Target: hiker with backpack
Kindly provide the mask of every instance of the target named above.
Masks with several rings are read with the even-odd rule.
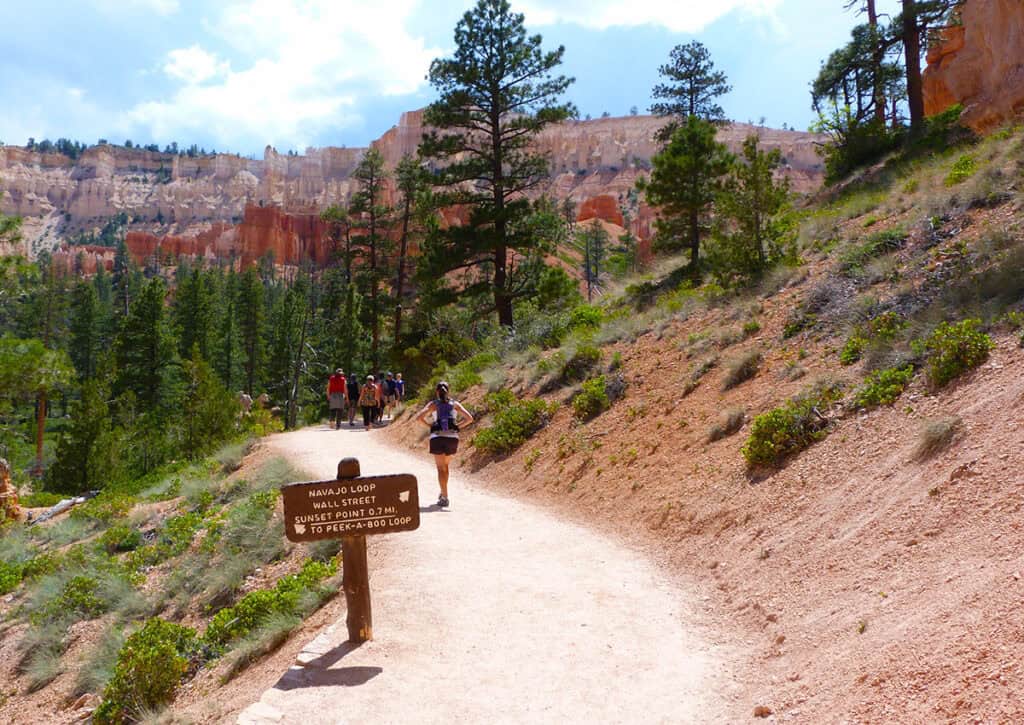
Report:
[[[364,425],[364,429],[369,429],[375,419],[377,407],[378,388],[375,384],[373,375],[367,375],[365,383],[360,390],[358,402],[362,412]]]
[[[389,419],[393,417],[393,411],[397,398],[397,393],[396,382],[393,373],[389,371],[386,374],[386,378],[383,383],[384,405],[384,412],[386,412]]]
[[[435,398],[427,403],[416,419],[430,428],[429,452],[434,455],[437,469],[440,492],[437,505],[442,508],[447,508],[450,504],[448,496],[449,464],[451,457],[458,451],[460,423],[459,415],[465,419],[460,426],[471,425],[474,421],[473,416],[457,401],[450,398],[448,382],[440,381],[435,388]]]
[[[360,387],[356,373],[349,374],[346,388],[348,405],[348,421],[350,426],[354,426],[354,418],[359,407]]]

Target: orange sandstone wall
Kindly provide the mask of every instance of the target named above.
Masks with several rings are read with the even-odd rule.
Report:
[[[1021,115],[1024,110],[1024,2],[1020,0],[967,0],[962,9],[962,26],[943,30],[942,39],[928,53],[928,64],[923,77],[925,110],[928,115],[939,113],[958,103],[964,106],[962,121],[978,133],[985,133]]]

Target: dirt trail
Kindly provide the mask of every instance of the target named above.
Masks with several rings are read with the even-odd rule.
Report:
[[[428,506],[436,499],[436,478],[431,461],[394,450],[378,432],[334,431],[320,427],[272,437],[268,445],[311,473],[331,479],[342,456],[358,456],[364,475],[405,472],[417,475],[423,511],[418,531],[371,538],[369,551],[376,640],[355,648],[346,644],[344,617],[312,641],[278,683],[239,716],[239,723],[542,722],[721,722],[739,688],[728,666],[732,648],[712,631],[693,595],[639,554],[607,538],[561,520],[536,507],[487,493],[453,471],[450,512]]]

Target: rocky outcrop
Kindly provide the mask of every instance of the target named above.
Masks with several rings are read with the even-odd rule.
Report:
[[[978,133],[988,132],[1024,113],[1024,4],[1019,0],[967,0],[961,11],[962,25],[944,30],[939,41],[929,51],[923,80],[926,115],[935,115],[957,104],[964,105],[962,121]]]
[[[304,155],[282,155],[267,146],[261,160],[223,154],[194,158],[105,145],[87,149],[75,163],[61,154],[43,154],[16,147],[0,147],[0,211],[24,217],[25,250],[30,254],[54,248],[84,232],[95,232],[121,212],[128,217],[128,243],[136,257],[182,253],[197,257],[237,258],[249,262],[271,251],[278,263],[291,263],[305,256],[320,262],[328,256],[317,212],[332,204],[346,203],[356,187],[351,177],[365,150],[342,148],[309,149]],[[623,223],[621,209],[638,177],[646,172],[658,147],[654,137],[665,121],[647,115],[570,122],[547,128],[537,139],[536,147],[550,157],[551,179],[536,192],[571,199],[614,225]],[[759,133],[767,147],[781,149],[794,190],[811,191],[822,181],[822,167],[813,134],[763,129],[737,123],[720,131],[722,140],[737,150],[748,133]],[[406,154],[414,154],[425,130],[422,110],[403,114],[400,122],[374,143],[392,168]],[[653,214],[642,206],[632,214],[632,230],[641,240],[649,237]],[[81,260],[69,251],[62,263],[82,268],[105,263],[104,259]]]

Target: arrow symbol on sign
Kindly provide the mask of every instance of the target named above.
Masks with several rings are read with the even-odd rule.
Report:
[[[409,502],[410,495],[410,491],[404,491],[399,493],[399,498],[400,502],[405,503]]]

